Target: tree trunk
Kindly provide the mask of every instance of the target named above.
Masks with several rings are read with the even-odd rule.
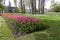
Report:
[[[20,3],[21,13],[23,13],[23,7],[22,0],[20,0]]]
[[[36,12],[36,0],[31,0],[31,6],[32,14],[35,14]]]
[[[38,9],[39,10],[38,12],[40,15],[41,9],[41,0],[39,0]]]
[[[45,0],[41,0],[41,14],[44,14],[44,4]]]
[[[17,8],[17,5],[16,0],[14,0],[14,3]]]
[[[23,6],[22,4],[23,8],[23,13],[25,13],[25,0],[23,0]]]
[[[45,0],[39,0],[38,9],[39,7],[39,14],[44,14],[44,4]]]

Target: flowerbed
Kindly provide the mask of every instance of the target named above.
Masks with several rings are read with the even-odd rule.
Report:
[[[12,21],[14,25],[15,25],[20,28],[18,29],[22,32],[29,33],[41,30],[49,27],[45,25],[44,25],[41,20],[36,18],[25,16],[12,15],[7,13],[8,14],[3,14],[3,16],[10,20],[10,23]]]

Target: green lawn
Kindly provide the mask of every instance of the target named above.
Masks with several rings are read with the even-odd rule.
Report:
[[[0,16],[1,25],[0,26],[0,40],[15,40],[13,34],[12,34],[10,29],[9,29],[7,24],[4,19]]]
[[[17,40],[60,40],[60,17],[59,13],[53,14],[55,13],[48,13],[50,14],[40,15],[36,14],[38,15],[25,14],[25,16],[32,16],[38,18],[42,20],[44,24],[46,24],[50,26],[49,29],[47,29],[43,31],[35,32],[24,36],[18,37],[17,36]],[[21,15],[21,14],[20,13],[20,15]],[[24,14],[23,13],[23,15],[24,15]]]

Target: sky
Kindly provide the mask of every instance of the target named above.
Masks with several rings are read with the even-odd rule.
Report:
[[[10,0],[12,8],[13,7],[15,6],[14,1],[15,0]],[[5,6],[8,6],[9,4],[9,0],[5,0]]]
[[[51,5],[51,0],[46,0],[45,4],[45,8],[49,9]],[[15,7],[14,0],[10,0],[12,8],[13,7]],[[5,5],[8,6],[9,4],[9,0],[5,0]],[[17,0],[17,7],[19,4],[19,0]],[[60,0],[55,0],[58,4],[60,1]],[[36,7],[38,8],[38,1],[36,1],[37,3]]]

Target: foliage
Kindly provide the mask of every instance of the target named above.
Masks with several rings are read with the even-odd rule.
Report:
[[[14,25],[15,23],[17,27],[19,27],[21,32],[25,32],[28,33],[41,30],[47,28],[49,26],[45,26],[40,19],[35,18],[26,16],[21,16],[8,14],[4,14],[2,15],[8,18],[13,21]]]
[[[4,7],[1,2],[3,1],[1,0],[0,1],[0,10],[3,10],[4,8]]]
[[[55,4],[57,3],[53,4],[52,9],[52,11],[56,12],[60,12],[60,4]]]

